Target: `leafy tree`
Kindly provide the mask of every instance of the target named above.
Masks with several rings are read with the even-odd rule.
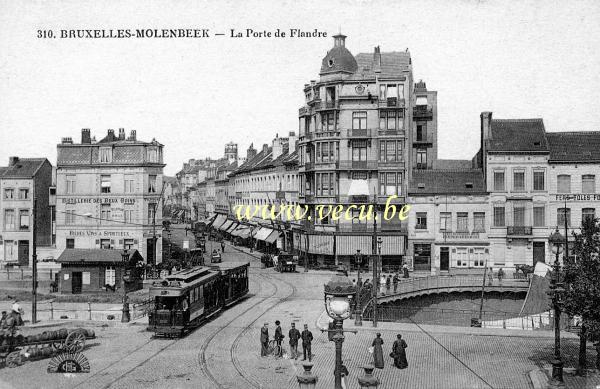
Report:
[[[565,279],[564,310],[570,315],[582,317],[578,372],[584,375],[586,367],[586,341],[588,337],[597,336],[600,328],[600,283],[600,220],[589,218],[583,221],[580,233],[574,233],[575,243],[572,252],[576,256],[576,260],[572,261],[567,260],[565,264]]]

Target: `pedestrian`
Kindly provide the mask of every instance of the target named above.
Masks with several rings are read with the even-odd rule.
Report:
[[[393,343],[392,353],[389,355],[394,358],[394,366],[400,369],[408,368],[408,361],[407,363],[406,353],[405,349],[407,348],[407,344],[402,338],[401,334],[397,334],[397,340]]]
[[[391,287],[392,279],[390,274],[388,274],[386,281],[386,288],[388,294],[389,292]]]
[[[357,286],[358,288],[362,288],[363,286],[362,278],[361,280],[360,278],[357,282]]]
[[[501,267],[498,271],[497,276],[499,280],[500,283],[502,283],[502,279],[504,278],[504,272],[502,268]]]
[[[0,319],[0,329],[5,329],[6,327],[6,323],[8,316],[7,318],[7,313],[6,311],[2,311],[2,315]]]
[[[11,309],[12,309],[11,315],[15,318],[16,322],[16,326],[20,326],[25,325],[23,321],[22,316],[24,312],[23,310],[18,303],[18,300],[14,300],[14,302]]]
[[[281,346],[284,335],[283,335],[279,319],[275,321],[276,326],[274,338],[277,344],[278,348],[277,354],[276,357],[281,357],[282,355],[282,348]]]
[[[295,328],[295,323],[291,323],[291,328],[288,333],[289,339],[291,358],[297,360],[298,356],[298,340],[300,339],[301,335],[298,329]]]
[[[372,343],[373,351],[374,364],[375,368],[382,369],[384,368],[384,362],[382,345],[384,343],[382,338],[381,337],[381,333],[377,333],[375,338]]]
[[[493,283],[493,269],[491,266],[488,271],[488,286],[491,286]]]
[[[261,334],[260,338],[261,346],[261,356],[263,357],[268,356],[268,344],[269,340],[268,323],[264,323],[263,327],[261,329]]]
[[[221,251],[224,252],[225,252],[225,243],[223,239],[221,242]]]
[[[382,274],[379,280],[379,285],[380,293],[382,294],[384,293],[384,289],[386,284],[386,278],[384,274]]]
[[[303,352],[303,360],[306,360],[308,355],[309,362],[313,361],[312,360],[311,346],[313,338],[312,332],[308,329],[308,325],[304,323],[304,329],[301,335]]]
[[[403,278],[409,278],[409,271],[408,267],[406,263],[404,263],[402,267],[403,274]]]
[[[354,288],[358,287],[357,286],[357,284],[356,279],[352,279],[352,283]]]
[[[341,383],[342,389],[347,389],[347,377],[349,374],[349,372],[346,366],[342,363],[340,367]],[[334,371],[334,376],[335,374],[335,369]]]
[[[396,272],[393,277],[393,282],[392,280],[394,292],[395,294],[397,291],[398,284],[399,280],[398,273]]]

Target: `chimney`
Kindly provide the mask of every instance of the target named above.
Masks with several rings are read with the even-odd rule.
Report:
[[[257,154],[257,152],[255,148],[253,146],[253,142],[247,150],[247,155],[246,160],[249,161],[254,158]]]
[[[87,128],[83,128],[81,131],[81,144],[91,144],[91,140],[90,129]]]
[[[268,151],[268,144],[263,144],[262,149],[262,151],[265,155]]]
[[[294,131],[290,131],[292,132],[289,132],[289,136],[288,145],[289,143],[288,153],[291,154],[296,150],[296,146],[298,139]]]
[[[277,133],[277,137],[272,141],[272,160],[274,160],[280,156],[283,152],[282,138],[279,138]]]
[[[114,134],[114,130],[112,129],[108,129],[107,138],[108,142],[113,141],[116,139]]]
[[[72,138],[70,137],[64,137],[63,136],[61,144],[62,143],[63,144],[73,144]]]
[[[380,46],[376,46],[374,49],[373,61],[374,65],[374,71],[380,71],[381,63],[381,57],[380,50]]]
[[[125,132],[124,128],[119,128],[119,134],[118,139],[121,140],[125,140]]]
[[[11,156],[10,158],[9,156],[9,167],[17,164],[19,160],[19,157],[15,156]]]
[[[481,120],[481,133],[482,141],[489,140],[487,139],[492,139],[491,126],[492,116],[492,112],[486,111],[488,112],[482,112],[480,116]]]
[[[129,140],[134,141],[138,140],[136,138],[136,130],[132,130],[131,129],[130,134]]]

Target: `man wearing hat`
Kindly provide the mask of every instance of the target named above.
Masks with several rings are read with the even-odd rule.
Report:
[[[276,326],[274,338],[278,346],[277,357],[281,357],[282,355],[282,346],[281,348],[282,341],[284,337],[281,326],[280,327],[280,322],[281,321],[277,320],[275,322]]]
[[[260,338],[261,346],[261,357],[268,356],[268,344],[269,340],[268,323],[264,323],[264,325],[261,329],[261,334]]]
[[[289,337],[290,350],[291,358],[296,359],[298,358],[298,340],[300,339],[301,335],[298,329],[295,328],[295,323],[291,323],[291,328],[288,333]]]
[[[312,332],[308,329],[308,325],[304,323],[304,329],[301,335],[304,360],[306,360],[308,354],[308,357],[310,363],[312,361],[311,346],[313,338]]]

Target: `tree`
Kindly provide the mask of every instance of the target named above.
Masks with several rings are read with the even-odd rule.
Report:
[[[578,374],[585,374],[586,364],[586,342],[588,337],[597,336],[600,320],[600,282],[600,220],[596,218],[587,218],[583,221],[580,233],[574,233],[575,243],[572,252],[577,258],[573,261],[566,259],[565,264],[565,278],[564,309],[569,315],[582,317],[581,325]]]

